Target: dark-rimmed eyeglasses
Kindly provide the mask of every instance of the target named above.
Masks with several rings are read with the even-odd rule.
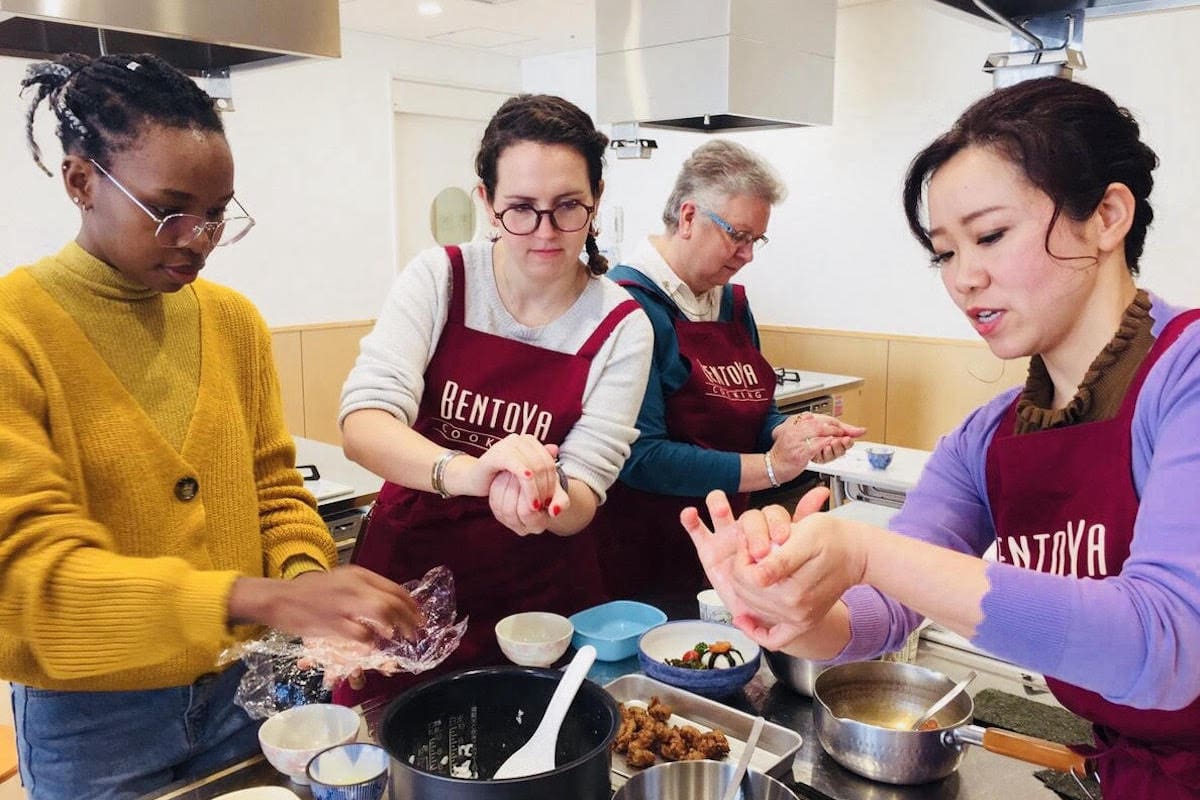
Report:
[[[237,216],[225,217],[220,220],[209,220],[193,214],[176,213],[160,217],[136,197],[102,166],[93,159],[88,159],[102,174],[131,201],[157,224],[155,239],[163,248],[182,248],[190,245],[203,234],[207,234],[210,243],[214,246],[226,246],[241,240],[255,224],[254,219],[235,197],[230,198],[242,213]]]
[[[758,250],[770,241],[764,233],[757,236],[747,231],[739,230],[711,210],[701,209],[705,215],[724,231],[732,243],[739,247],[750,245],[754,250]]]
[[[493,211],[503,228],[512,235],[528,235],[534,233],[540,225],[543,216],[548,216],[554,229],[563,233],[577,232],[587,226],[595,207],[573,200],[560,203],[551,209],[537,209],[528,204],[520,204],[508,207],[502,211]]]

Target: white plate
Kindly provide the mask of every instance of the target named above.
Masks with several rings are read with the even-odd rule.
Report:
[[[275,786],[265,786],[248,788],[220,795],[212,800],[301,800],[296,794],[286,788]]]

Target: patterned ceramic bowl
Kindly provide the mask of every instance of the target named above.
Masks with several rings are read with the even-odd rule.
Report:
[[[742,688],[758,671],[761,660],[760,647],[734,626],[699,620],[686,620],[665,623],[647,631],[640,639],[638,657],[643,672],[650,677],[706,697],[715,698],[724,697]],[[720,641],[728,642],[741,654],[741,659],[734,658],[735,663],[731,666],[725,657],[712,658],[713,669],[693,669],[667,664],[666,659],[681,659],[700,642],[710,645]],[[708,664],[710,659],[706,656],[703,663]]]
[[[890,464],[894,455],[894,449],[889,447],[868,447],[867,452],[868,460],[872,468],[882,470],[887,468]]]
[[[315,755],[308,764],[307,773],[314,800],[381,800],[388,786],[390,758],[386,751],[378,745],[361,742],[352,742],[331,747]]]

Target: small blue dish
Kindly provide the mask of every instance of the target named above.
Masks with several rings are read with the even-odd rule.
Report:
[[[631,657],[638,651],[638,638],[649,629],[666,621],[666,614],[653,606],[635,601],[619,600],[606,603],[578,612],[569,618],[575,630],[572,641],[573,647],[577,649],[585,645],[592,645],[597,651],[596,659],[602,661],[618,661]]]
[[[377,745],[363,742],[354,742],[333,746],[320,752],[311,759],[306,770],[314,800],[380,800],[384,795],[388,786],[390,758],[386,750]]]
[[[867,451],[868,460],[872,468],[882,470],[887,468],[890,464],[894,455],[894,449],[887,447],[869,447]]]
[[[649,677],[708,698],[723,698],[741,689],[758,671],[761,660],[760,647],[734,626],[699,620],[685,620],[662,624],[646,632],[639,641],[638,656],[642,671]],[[733,666],[718,666],[712,669],[689,669],[666,664],[665,659],[679,659],[699,642],[710,644],[719,641],[728,641],[744,656],[744,662]]]

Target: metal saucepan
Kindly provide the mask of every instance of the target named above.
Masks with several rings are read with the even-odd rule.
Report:
[[[826,667],[824,663],[794,656],[778,651],[763,650],[763,655],[776,679],[795,692],[809,697],[813,696],[813,688],[816,678]]]
[[[698,798],[709,800],[721,798],[732,778],[736,767],[732,764],[707,760],[661,763],[635,774],[617,791],[611,800],[674,800]],[[764,773],[748,770],[736,797],[740,800],[798,800],[796,795],[781,782]]]
[[[1065,772],[1087,775],[1093,771],[1085,758],[1063,745],[996,729],[987,729],[971,724],[974,700],[964,692],[935,716],[939,727],[919,732],[907,729],[930,705],[954,686],[954,682],[940,673],[916,665],[894,662],[869,661],[842,664],[827,668],[815,679],[813,710],[817,735],[826,752],[842,766],[860,775],[883,782],[903,785],[923,783],[946,777],[956,770],[964,756],[966,743],[981,746],[990,751]]]

